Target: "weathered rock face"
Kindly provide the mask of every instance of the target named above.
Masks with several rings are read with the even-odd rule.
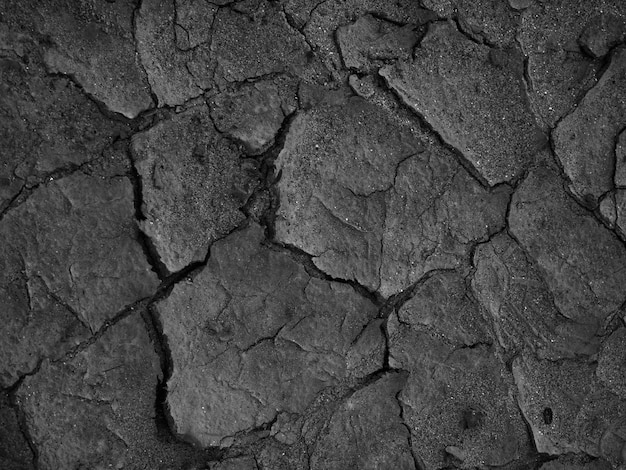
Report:
[[[616,142],[620,133],[626,126],[626,91],[623,85],[626,80],[626,47],[620,47],[612,55],[610,64],[600,80],[587,94],[575,110],[560,121],[554,132],[554,149],[571,181],[572,191],[583,200],[594,205],[600,196],[614,187],[614,174],[616,179],[621,178],[621,174],[616,174]]]
[[[97,2],[82,0],[76,2],[61,0],[47,0],[43,2],[30,2],[35,13],[36,22],[40,33],[49,36],[53,45],[46,50],[45,61],[51,72],[66,74],[74,78],[86,92],[105,104],[108,109],[132,119],[153,105],[147,80],[135,50],[133,31],[133,21],[134,7],[132,2]]]
[[[590,455],[602,457],[615,465],[623,463],[626,450],[626,439],[624,439],[626,411],[626,401],[614,394],[600,383],[594,373],[594,367],[590,364],[568,360],[556,362],[546,361],[539,361],[529,356],[516,358],[513,364],[513,371],[519,391],[519,404],[532,430],[538,451],[553,454],[572,452],[584,452]]]
[[[610,470],[612,467],[610,463],[603,459],[591,459],[585,456],[577,456],[568,455],[557,458],[558,459],[547,462],[541,466],[541,470]]]
[[[333,277],[355,280],[387,297],[408,287],[430,269],[457,267],[465,257],[468,243],[486,238],[502,227],[507,198],[506,190],[489,193],[473,180],[448,152],[439,147],[426,148],[427,143],[418,130],[394,120],[381,108],[368,104],[360,98],[352,98],[344,106],[322,107],[296,117],[292,124],[283,150],[275,164],[283,176],[278,186],[281,198],[276,224],[276,236],[279,241],[296,246],[313,255],[315,264]]]
[[[137,50],[147,74],[147,78],[160,106],[166,105],[171,106],[181,105],[187,101],[202,94],[204,88],[210,88],[211,75],[204,70],[196,76],[192,73],[190,65],[198,60],[206,69],[207,61],[208,47],[201,43],[195,51],[181,51],[177,49],[177,37],[180,33],[175,22],[176,8],[174,0],[143,0],[136,16],[136,32]],[[214,17],[211,9],[196,12],[197,21],[205,21],[209,25]]]
[[[270,3],[262,3],[251,16],[226,8],[219,11],[215,20],[211,49],[217,63],[216,73],[227,82],[237,82],[283,72],[297,72],[306,65],[310,49],[303,37],[295,30],[290,27],[282,11]]]
[[[597,50],[596,54],[601,54],[602,49],[610,47],[613,41],[609,40],[599,47],[591,44],[592,38],[587,35],[597,36],[598,23],[605,24],[609,21],[618,21],[626,17],[625,3],[620,1],[592,2],[581,0],[563,0],[544,4],[533,2],[523,13],[521,27],[519,33],[519,42],[528,58],[528,74],[530,79],[529,96],[537,113],[549,127],[554,127],[558,120],[569,112],[580,99],[596,82],[595,76],[602,66],[600,61],[586,55],[585,49]]]
[[[4,210],[23,188],[30,187],[48,177],[54,172],[85,164],[96,159],[126,129],[122,124],[107,120],[99,111],[96,105],[84,95],[78,87],[65,78],[45,76],[45,72],[37,61],[37,53],[31,40],[17,34],[8,33],[3,43],[8,47],[15,47],[22,56],[0,57],[0,141],[2,148],[0,155],[0,210]],[[34,57],[27,63],[23,62],[30,56]]]
[[[505,233],[496,236],[489,242],[478,246],[474,256],[474,264],[476,268],[472,284],[477,297],[491,317],[499,343],[506,350],[511,353],[517,353],[528,348],[543,357],[554,359],[565,357],[573,357],[578,354],[592,354],[597,352],[598,339],[593,337],[595,331],[586,324],[577,324],[562,316],[555,306],[553,297],[540,272],[527,258],[520,246]]]
[[[109,319],[128,305],[153,294],[158,282],[156,275],[151,270],[137,241],[134,223],[133,193],[130,181],[123,176],[107,180],[76,174],[40,187],[27,201],[4,217],[0,224],[0,232],[4,242],[0,248],[2,303],[2,323],[0,349],[2,353],[2,385],[9,385],[21,374],[31,371],[42,357],[57,357],[91,332],[97,331]]]
[[[410,371],[407,384],[398,396],[403,410],[403,417],[412,435],[413,451],[427,468],[443,468],[448,463],[463,468],[473,468],[478,465],[501,466],[520,457],[527,447],[524,425],[511,396],[512,379],[488,343],[490,339],[489,326],[480,316],[477,305],[468,295],[463,278],[455,273],[441,273],[427,280],[397,314],[392,314],[388,321],[389,360],[390,366]]]
[[[193,262],[204,260],[210,243],[234,229],[245,217],[239,208],[243,206],[256,183],[255,164],[242,162],[235,148],[215,130],[211,121],[208,108],[201,103],[135,136],[132,143],[132,149],[135,167],[141,178],[143,202],[142,210],[145,218],[141,223],[141,229],[149,236],[166,268],[171,272],[178,271]]]
[[[356,392],[344,401],[331,418],[325,435],[316,442],[310,461],[310,470],[360,468],[392,468],[404,470],[415,470],[416,468],[411,449],[409,433],[401,418],[402,411],[395,396],[401,391],[406,377],[398,373],[392,373],[384,376],[373,384]]]
[[[26,378],[18,391],[18,400],[25,414],[30,435],[38,450],[37,463],[39,469],[82,468],[140,468],[132,463],[145,450],[141,435],[150,436],[153,421],[156,384],[160,376],[159,362],[140,316],[136,314],[118,322],[94,343],[71,359],[60,362],[44,361],[37,375]]]
[[[263,229],[253,224],[247,229],[232,234],[212,246],[209,262],[202,272],[188,282],[177,285],[167,299],[158,303],[156,308],[172,356],[173,371],[168,383],[168,405],[176,433],[203,446],[229,445],[234,434],[271,422],[279,412],[302,413],[322,389],[371,373],[382,365],[382,348],[378,359],[369,367],[360,367],[362,361],[348,361],[352,350],[360,351],[362,347],[357,339],[364,328],[376,315],[376,307],[348,286],[312,278],[290,257],[262,245]],[[384,345],[380,329],[377,342]]]
[[[400,62],[394,66],[383,68],[380,73],[406,104],[416,111],[442,136],[443,140],[461,152],[490,185],[513,179],[525,169],[544,140],[530,109],[524,91],[521,56],[513,50],[505,52],[478,45],[467,39],[450,24],[435,23],[429,27],[428,32],[410,62]],[[490,125],[484,128],[487,121]]]
[[[277,79],[270,81],[259,81],[252,83],[246,83],[231,90],[217,94],[210,102],[211,116],[217,129],[227,135],[236,142],[241,143],[246,153],[250,155],[258,155],[268,149],[274,142],[275,137],[282,126],[286,116],[295,111],[296,97],[295,83],[292,79]]]
[[[591,215],[579,207],[563,190],[558,175],[543,166],[530,174],[513,196],[509,220],[511,232],[529,254],[533,257],[544,274],[545,281],[553,293],[556,306],[563,315],[579,323],[589,324],[591,328],[596,328],[621,305],[626,297],[626,272],[623,268],[626,258],[626,251],[623,244]]]

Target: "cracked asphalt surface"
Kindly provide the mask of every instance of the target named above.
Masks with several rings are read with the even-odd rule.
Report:
[[[2,0],[0,10],[0,470],[157,469],[161,470],[488,469],[599,470],[626,469],[626,2],[616,0]]]

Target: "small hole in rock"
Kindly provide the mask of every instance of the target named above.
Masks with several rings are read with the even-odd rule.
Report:
[[[543,418],[545,424],[549,425],[552,423],[553,419],[553,412],[551,408],[550,407],[546,407],[542,412]]]

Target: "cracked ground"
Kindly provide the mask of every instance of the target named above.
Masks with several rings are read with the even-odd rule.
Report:
[[[0,0],[0,470],[156,469],[161,470],[488,469],[599,470],[626,468],[626,2],[615,0]]]

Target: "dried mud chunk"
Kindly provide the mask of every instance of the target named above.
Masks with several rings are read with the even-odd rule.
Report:
[[[4,209],[24,186],[33,184],[56,170],[80,165],[98,158],[104,149],[113,142],[115,138],[126,130],[123,124],[107,120],[92,101],[88,99],[78,87],[65,78],[42,76],[46,73],[32,60],[28,66],[12,58],[1,58],[0,63],[0,147],[0,210]]]
[[[538,361],[529,356],[517,357],[513,363],[513,371],[519,392],[518,400],[522,411],[531,428],[538,451],[553,454],[584,452],[590,455],[604,458],[615,465],[624,463],[626,441],[623,436],[626,429],[626,402],[615,395],[605,388],[596,380],[593,366],[584,363],[568,360],[555,362],[547,361]]]
[[[554,133],[554,150],[563,165],[565,172],[572,182],[571,187],[574,193],[583,200],[595,204],[599,197],[613,188],[616,162],[616,137],[626,125],[626,62],[626,48],[619,48],[613,53],[610,64],[600,80],[589,92],[573,112],[560,121]]]
[[[282,11],[278,11],[275,7],[269,6],[261,18],[251,18],[227,8],[221,9],[216,16],[211,50],[218,64],[218,72],[227,82],[238,82],[275,73],[290,71],[296,72],[306,64],[310,49],[300,34],[289,26]]]
[[[548,286],[553,293],[555,304],[562,314],[578,323],[585,324],[597,329],[609,315],[622,304],[626,295],[626,250],[621,242],[592,216],[578,206],[562,189],[559,176],[545,167],[540,167],[531,173],[514,194],[509,219],[511,233],[536,261]]]
[[[261,226],[253,225],[213,244],[207,267],[191,281],[177,285],[168,298],[158,303],[156,309],[172,354],[173,372],[168,384],[168,405],[176,433],[203,446],[230,445],[235,434],[270,422],[281,412],[300,414],[311,403],[318,393],[327,387],[349,382],[369,370],[350,369],[348,355],[352,345],[366,326],[377,314],[376,307],[348,286],[309,277],[302,267],[285,254],[274,251],[262,244],[264,235]]]
[[[218,130],[225,133],[234,140],[243,144],[246,153],[253,155],[259,155],[271,146],[287,115],[295,111],[296,93],[294,85],[276,80],[278,82],[268,81],[261,81],[253,83],[246,83],[236,89],[223,92],[213,98],[210,105],[212,118]]]
[[[504,233],[493,237],[490,242],[478,246],[474,256],[474,263],[476,270],[472,283],[477,298],[491,316],[496,334],[501,346],[507,350],[514,353],[528,348],[540,356],[553,358],[572,357],[578,354],[592,354],[597,351],[598,341],[593,339],[594,331],[587,325],[567,321],[554,306],[552,295],[539,272],[526,257],[523,251],[515,241]]]
[[[147,0],[142,2],[136,18],[136,32],[137,50],[147,74],[152,90],[157,97],[159,106],[167,105],[172,106],[181,105],[187,101],[202,94],[203,91],[186,65],[194,58],[192,52],[182,51],[176,48],[176,36],[174,24],[176,11],[174,0]]]
[[[134,454],[142,454],[142,436],[152,433],[156,385],[160,375],[159,360],[139,315],[134,315],[118,322],[94,343],[71,359],[56,363],[45,361],[37,374],[26,378],[17,393],[18,401],[24,412],[31,437],[38,451],[38,468],[45,469],[76,468],[122,468],[131,463]]]
[[[403,62],[381,69],[380,73],[406,104],[422,116],[443,138],[446,142],[459,150],[491,185],[513,179],[525,169],[544,140],[527,102],[523,85],[521,57],[506,55],[469,41],[450,24],[432,24],[411,62]]]
[[[467,244],[473,240],[485,238],[502,227],[507,195],[502,190],[489,194],[468,176],[451,155],[432,142],[430,151],[425,149],[429,143],[420,131],[396,120],[383,109],[353,97],[345,105],[315,108],[296,117],[292,123],[283,149],[275,164],[282,177],[278,184],[281,200],[276,222],[276,237],[281,242],[294,245],[313,255],[315,264],[333,277],[355,280],[387,297],[411,285],[430,269],[456,267],[466,255]]]
[[[470,348],[451,345],[446,339],[445,333],[428,332],[418,325],[410,324],[400,317],[392,315],[387,324],[390,349],[389,363],[391,367],[407,370],[410,374],[406,385],[398,397],[403,410],[404,421],[412,433],[413,453],[423,461],[425,468],[441,468],[452,463],[461,468],[474,468],[479,465],[500,466],[519,458],[528,448],[524,423],[512,398],[512,378],[508,376],[503,364],[496,357],[492,348],[481,344]],[[459,321],[468,314],[458,311]]]
[[[361,72],[369,71],[375,68],[375,63],[382,64],[385,60],[400,59],[409,60],[413,48],[417,42],[417,36],[412,25],[401,27],[392,23],[377,19],[371,15],[366,15],[350,25],[340,27],[337,31],[337,38],[345,66]]]
[[[37,3],[38,14],[36,18],[40,32],[49,35],[55,45],[46,49],[45,62],[51,70],[72,76],[79,82],[85,91],[106,105],[108,109],[132,119],[152,106],[149,86],[135,51],[133,32],[133,6],[131,2],[106,2],[50,0]]]
[[[579,46],[578,39],[588,25],[589,20],[599,15],[611,15],[622,19],[626,14],[626,4],[620,0],[601,2],[590,2],[586,0],[560,0],[562,1],[545,3],[535,2],[523,12],[519,38],[519,42],[528,58],[528,74],[530,79],[529,96],[535,110],[549,128],[554,126],[560,118],[567,114],[580,99],[596,82],[595,77],[602,65],[599,61],[590,59]]]
[[[244,218],[244,214],[238,209],[244,205],[256,182],[254,167],[242,162],[233,146],[214,129],[207,106],[200,104],[157,124],[150,129],[134,136],[132,146],[134,164],[142,180],[143,210],[146,219],[141,222],[141,229],[149,236],[166,268],[171,272],[176,272],[193,262],[204,260],[211,242],[235,228]]]
[[[374,383],[356,392],[344,401],[334,413],[323,436],[317,442],[311,456],[310,461],[312,470],[359,468],[392,468],[402,470],[416,470],[409,442],[409,433],[401,418],[402,412],[396,398],[406,379],[405,374],[393,373],[384,376]]]
[[[602,14],[596,16],[589,21],[579,38],[579,43],[585,51],[593,57],[598,58],[602,58],[615,46],[621,42],[626,38],[626,18],[620,17],[610,14]]]
[[[158,283],[155,273],[151,271],[136,237],[132,186],[126,178],[120,177],[107,180],[76,174],[39,188],[26,202],[6,215],[2,222],[7,244],[5,256],[17,257],[10,262],[22,267],[25,276],[29,283],[28,289],[49,304],[54,304],[50,297],[72,311],[91,331],[95,331],[127,305],[152,294]]]

